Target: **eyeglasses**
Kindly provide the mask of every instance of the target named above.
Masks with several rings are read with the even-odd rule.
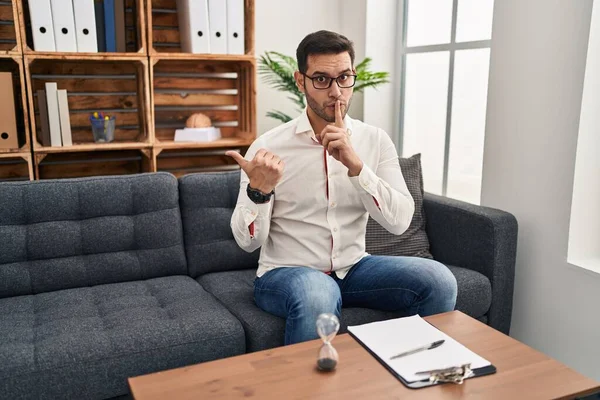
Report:
[[[339,88],[349,88],[354,86],[356,81],[356,75],[352,74],[343,74],[335,78],[327,77],[329,76],[319,75],[311,77],[303,73],[305,77],[311,80],[314,88],[320,90],[329,89],[333,81],[335,80]]]

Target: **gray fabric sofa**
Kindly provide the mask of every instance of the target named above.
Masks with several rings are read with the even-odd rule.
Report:
[[[228,225],[238,193],[239,172],[188,175],[178,179],[165,173],[0,184],[0,398],[102,399],[128,394],[127,377],[222,358],[282,345],[284,321],[261,311],[254,305],[252,286],[259,253],[246,254],[235,243]],[[507,333],[510,325],[517,225],[511,214],[428,195],[425,202],[433,256],[450,265],[460,284],[457,308]],[[372,310],[343,308],[343,326],[397,316]]]

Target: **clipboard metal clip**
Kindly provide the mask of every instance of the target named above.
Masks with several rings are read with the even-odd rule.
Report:
[[[474,375],[472,368],[470,363],[468,364],[464,364],[460,366],[456,366],[443,369],[432,370],[417,372],[416,375],[424,374],[428,374],[431,384],[440,383],[449,383],[462,384],[464,380]]]

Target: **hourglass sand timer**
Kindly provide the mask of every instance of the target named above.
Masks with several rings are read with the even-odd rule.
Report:
[[[333,314],[329,313],[323,313],[318,316],[316,324],[318,334],[324,342],[319,351],[317,365],[319,370],[324,371],[333,371],[338,363],[339,357],[337,352],[331,343],[335,337],[340,327],[339,319]]]

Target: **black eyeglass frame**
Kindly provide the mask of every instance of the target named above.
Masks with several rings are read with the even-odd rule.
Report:
[[[301,74],[306,78],[310,79],[312,82],[313,87],[317,90],[326,90],[330,88],[332,84],[333,81],[335,80],[339,88],[345,88],[343,89],[354,87],[356,83],[356,79],[357,75],[355,74],[350,74],[346,73],[342,74],[335,78],[329,77],[324,75],[320,75],[312,77],[304,73]],[[338,80],[338,79],[343,76],[354,77],[354,80],[352,85],[348,86],[342,86]],[[329,79],[329,83],[327,87],[316,87],[315,84],[314,80],[321,77],[324,77],[328,79]]]

